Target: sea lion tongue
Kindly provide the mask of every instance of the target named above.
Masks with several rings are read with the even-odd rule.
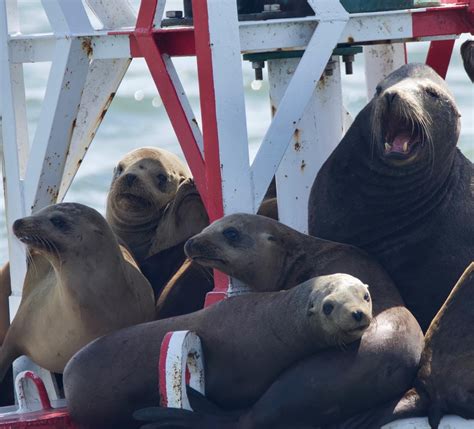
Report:
[[[412,136],[405,132],[403,132],[397,135],[396,135],[392,143],[391,144],[392,148],[391,151],[393,152],[406,153],[408,150],[409,144]]]

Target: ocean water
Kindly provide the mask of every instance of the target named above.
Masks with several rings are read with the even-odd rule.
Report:
[[[124,154],[133,149],[144,146],[159,146],[183,156],[181,150],[154,84],[143,60],[139,59],[133,61],[123,81],[66,197],[66,201],[74,201],[89,205],[104,213],[107,190],[111,180],[113,167]],[[462,68],[459,50],[462,39],[457,42],[447,80],[462,113],[462,130],[459,145],[465,154],[474,160],[474,94],[473,87]],[[243,63],[243,72],[246,97],[250,158],[254,156],[270,122],[270,111],[266,78],[259,90],[252,89],[254,74],[249,63]],[[37,63],[24,65],[30,142],[34,135],[49,72],[49,63]],[[346,107],[354,117],[366,102],[363,65],[363,56],[358,55],[354,67],[354,74],[350,76],[343,75],[343,92]],[[39,0],[19,0],[22,33],[33,33],[50,32],[50,27]],[[200,118],[196,64],[193,58],[175,59],[175,64],[196,115]],[[0,264],[8,259],[4,203],[0,197]],[[409,61],[423,62],[427,52],[428,43],[410,43],[408,47]],[[168,0],[168,9],[180,9],[180,0]],[[133,0],[135,7],[140,2]]]

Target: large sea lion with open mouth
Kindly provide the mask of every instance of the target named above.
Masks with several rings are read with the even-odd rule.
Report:
[[[116,166],[107,200],[106,218],[115,233],[129,248],[137,260],[142,271],[151,283],[157,299],[167,283],[180,268],[185,260],[183,245],[187,239],[202,230],[209,223],[206,211],[188,168],[175,154],[159,148],[146,147],[134,150],[124,156]],[[193,266],[193,282],[184,280],[179,283],[179,294],[173,296],[173,303],[167,303],[171,316],[202,308],[206,293],[212,289],[209,273],[202,273]],[[195,299],[191,301],[186,299],[187,291],[191,291]]]
[[[460,130],[460,115],[453,98],[445,83],[430,67],[420,64],[408,64],[395,71],[379,84],[374,98],[359,114],[345,136],[321,169],[312,188],[309,203],[309,231],[311,235],[355,245],[367,251],[380,262],[394,281],[406,304],[425,331],[465,268],[474,257],[474,187],[473,164],[456,148]]]
[[[254,402],[265,390],[279,373],[292,363],[319,350],[336,345],[348,344],[359,339],[368,327],[372,317],[372,305],[367,286],[354,277],[342,273],[312,279],[288,291],[268,293],[251,293],[230,298],[198,312],[131,327],[101,338],[84,348],[71,359],[66,368],[64,376],[65,393],[72,419],[85,427],[106,428],[132,427],[131,414],[138,406],[159,404],[157,365],[162,340],[168,331],[189,330],[196,332],[201,339],[205,356],[206,392],[212,398],[218,398],[228,404],[244,406]]]
[[[62,203],[41,210],[32,216],[17,220],[13,225],[14,234],[34,252],[27,272],[20,306],[0,348],[0,381],[13,360],[21,355],[26,355],[39,365],[53,372],[61,373],[70,357],[82,347],[98,337],[124,327],[152,320],[154,316],[154,302],[152,290],[146,278],[142,275],[128,251],[120,248],[115,236],[105,220],[96,210],[80,204]]]
[[[300,423],[309,426],[334,421],[401,395],[409,388],[416,373],[423,344],[423,336],[415,319],[405,308],[398,292],[385,271],[364,252],[350,246],[318,239],[298,232],[276,221],[257,215],[238,214],[225,217],[215,222],[189,241],[185,247],[188,256],[195,261],[235,277],[256,291],[274,291],[285,288],[291,288],[312,277],[343,272],[359,278],[369,286],[373,301],[374,320],[360,342],[347,347],[343,350],[336,348],[317,353],[293,366],[280,375],[263,396],[249,409],[239,414],[238,423],[228,418],[223,420],[211,415],[193,414],[198,420],[184,418],[185,427],[202,428],[206,427],[233,428],[261,428],[296,427]],[[112,408],[106,384],[94,387],[100,401],[94,396],[98,408],[106,408],[112,413],[119,404]],[[226,409],[243,406],[227,397],[229,393],[207,396]],[[233,323],[239,327],[233,312],[223,313],[222,319],[216,320],[212,329],[220,333],[222,324]],[[252,306],[248,303],[238,309],[239,317],[246,317]],[[136,374],[136,381],[155,375],[155,370],[149,373]],[[252,338],[256,324],[247,330],[239,329]],[[137,408],[147,404],[135,402]],[[156,395],[156,386],[149,387]],[[184,417],[177,410],[178,418]],[[282,322],[288,316],[281,315]],[[148,365],[155,365],[156,359]],[[77,386],[77,396],[81,390]]]

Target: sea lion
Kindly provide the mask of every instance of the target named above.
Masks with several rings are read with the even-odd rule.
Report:
[[[10,324],[9,314],[9,297],[11,294],[10,267],[9,263],[6,263],[0,270],[0,345],[2,344],[5,336]]]
[[[312,187],[309,202],[309,234],[323,238],[351,244],[366,250],[380,262],[394,281],[406,304],[425,331],[465,268],[474,256],[474,166],[456,147],[460,130],[460,115],[454,100],[445,83],[430,67],[420,64],[410,64],[401,67],[381,82],[373,99],[359,114],[345,136],[322,167]]]
[[[432,428],[437,429],[443,414],[455,414],[467,419],[474,419],[474,334],[472,328],[474,324],[474,312],[472,311],[474,303],[474,262],[472,262],[461,277],[430,325],[425,337],[425,343],[415,384],[417,392],[429,401],[428,418]]]
[[[192,330],[200,336],[205,356],[206,388],[208,395],[230,404],[248,405],[257,399],[279,373],[293,362],[324,348],[339,344],[348,344],[359,339],[371,322],[372,306],[367,286],[354,277],[342,273],[311,279],[289,291],[266,293],[251,293],[230,298],[205,309],[191,314],[134,326],[101,338],[84,348],[70,360],[64,374],[65,393],[72,418],[85,427],[129,427],[132,412],[139,406],[158,404],[158,383],[156,366],[162,340],[167,332],[179,330]],[[113,392],[107,391],[113,385]]]
[[[446,414],[455,414],[467,419],[474,419],[474,381],[473,370],[474,354],[472,326],[474,322],[474,315],[472,311],[474,295],[474,261],[465,271],[455,286],[428,328],[425,338],[425,343],[420,362],[420,368],[414,383],[415,388],[410,389],[401,399],[395,400],[368,413],[364,413],[352,418],[345,427],[358,427],[370,429],[377,429],[393,421],[408,418],[428,416],[430,426],[434,429],[438,428],[441,418]]]
[[[364,252],[351,246],[322,240],[302,234],[276,221],[258,215],[238,214],[225,217],[215,222],[186,244],[186,251],[194,261],[222,271],[237,278],[255,290],[264,291],[289,288],[315,276],[344,272],[359,278],[370,286],[375,320],[363,336],[361,342],[347,347],[345,351],[333,349],[318,353],[285,371],[254,406],[241,415],[242,428],[277,428],[279,424],[295,425],[301,421],[308,425],[322,421],[333,421],[403,394],[409,388],[416,373],[423,343],[423,336],[415,319],[405,308],[397,290],[384,270]],[[93,402],[111,414],[122,407],[121,400],[112,404],[107,388],[108,383],[99,386],[95,385]],[[226,409],[241,406],[225,394],[208,396]],[[222,323],[231,323],[237,316],[230,312],[212,327],[220,332]],[[203,428],[208,423],[216,424],[211,415],[207,419],[189,427]],[[74,365],[74,369],[78,374],[88,371],[91,364]],[[149,373],[133,374],[137,383],[149,378]],[[238,317],[246,317],[250,304],[238,310]],[[147,405],[140,399],[133,404],[136,408]],[[138,387],[131,386],[130,392],[138,396]],[[78,397],[82,387],[78,385],[74,389]],[[253,338],[253,328],[244,333]],[[154,384],[148,394],[156,395]],[[79,402],[77,412],[87,405]],[[103,355],[97,347],[98,357]],[[146,365],[155,365],[156,360]]]
[[[185,164],[174,154],[163,149],[147,147],[134,150],[124,156],[115,168],[113,177],[107,200],[106,218],[113,230],[126,244],[140,263],[148,257],[162,250],[170,248],[182,241],[187,240],[185,230],[203,224],[202,211],[198,211],[196,220],[180,226],[184,229],[183,234],[179,234],[180,231],[170,231],[169,228],[174,227],[172,222],[168,228],[161,228],[160,232],[166,234],[163,238],[157,232],[165,211],[176,198],[180,185],[186,183],[187,190],[192,187],[191,173]],[[209,222],[204,218],[204,226]],[[175,208],[180,208],[178,203]]]
[[[116,166],[107,199],[106,217],[113,230],[134,255],[143,273],[151,283],[157,300],[160,296],[162,290],[186,260],[183,248],[186,240],[203,229],[209,223],[207,214],[203,203],[194,183],[188,168],[175,154],[159,148],[146,147],[134,150],[124,156]],[[174,300],[166,305],[169,310],[168,315],[177,315],[201,309],[206,293],[212,290],[213,285],[210,277],[197,275],[194,279],[196,284],[188,284],[183,280],[179,289],[184,291],[194,287],[194,293],[198,299],[191,301],[178,293],[169,297]]]
[[[474,40],[466,40],[461,46],[461,54],[463,61],[464,68],[470,79],[474,84]]]
[[[61,373],[70,357],[83,346],[98,337],[123,327],[152,320],[154,316],[154,303],[152,290],[148,282],[138,269],[134,261],[126,250],[120,248],[112,231],[103,217],[94,209],[75,203],[62,203],[42,209],[32,216],[17,220],[13,225],[14,234],[34,252],[25,280],[21,304],[0,349],[0,381],[14,359],[21,355],[26,355],[39,365],[53,372]]]

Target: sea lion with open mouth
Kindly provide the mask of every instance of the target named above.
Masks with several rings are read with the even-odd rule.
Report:
[[[152,290],[146,278],[142,275],[128,251],[120,248],[115,236],[104,218],[94,209],[75,203],[61,203],[41,210],[32,216],[17,220],[13,225],[14,234],[34,252],[24,284],[21,304],[0,348],[0,380],[2,380],[13,360],[21,355],[26,355],[39,365],[53,372],[61,373],[70,357],[81,348],[96,338],[121,328],[151,320],[154,316],[154,302]]]
[[[345,136],[319,172],[312,188],[309,203],[309,233],[314,236],[355,245],[367,251],[380,262],[394,281],[406,304],[425,331],[465,268],[474,256],[474,185],[473,164],[456,148],[460,130],[460,115],[453,98],[444,81],[430,67],[420,64],[409,64],[398,69],[381,82],[373,99],[359,114]]]

